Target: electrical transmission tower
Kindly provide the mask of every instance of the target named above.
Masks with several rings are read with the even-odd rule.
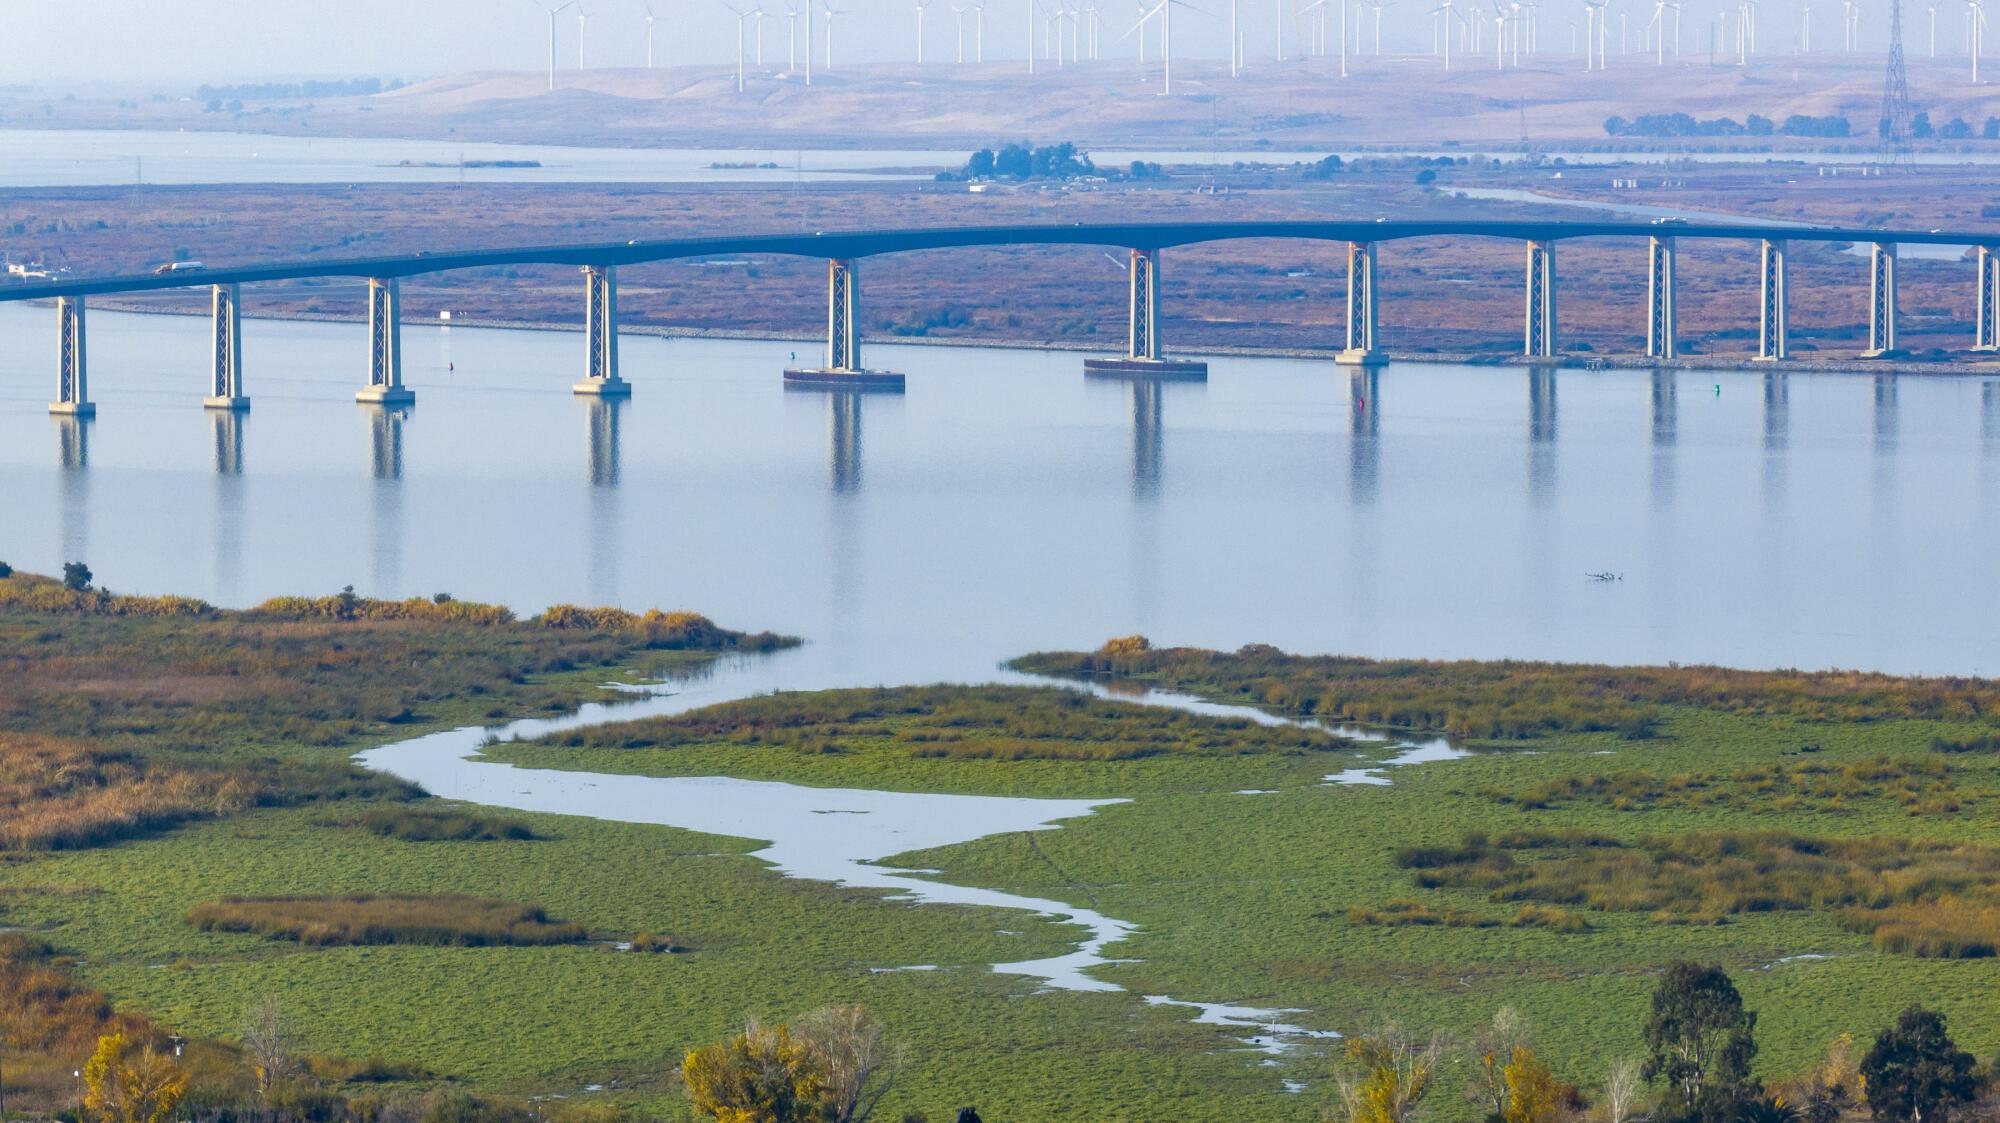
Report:
[[[1911,140],[1911,117],[1902,38],[1902,0],[1891,0],[1890,35],[1881,117],[1878,127],[1880,138],[1879,165],[1886,167],[1894,166],[1909,169],[1912,165]]]

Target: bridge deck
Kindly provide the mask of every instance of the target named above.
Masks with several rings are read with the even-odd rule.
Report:
[[[1207,242],[1267,238],[1349,242],[1378,242],[1427,237],[1489,237],[1527,241],[1571,238],[1669,236],[1679,238],[2000,246],[2000,233],[1676,222],[1491,220],[1481,221],[1392,221],[1273,221],[1131,224],[1057,224],[775,234],[435,252],[368,258],[310,260],[171,273],[98,277],[0,286],[0,302],[314,278],[404,277],[478,267],[522,265],[613,266],[715,256],[762,254],[849,258],[923,250],[1006,245],[1089,245],[1151,250]]]

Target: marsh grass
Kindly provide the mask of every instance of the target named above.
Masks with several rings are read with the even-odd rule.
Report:
[[[1115,676],[1321,718],[1440,731],[1462,737],[1508,739],[1563,733],[1614,732],[1633,740],[1656,735],[1666,707],[1693,707],[1720,713],[1826,722],[1890,720],[1992,721],[2000,712],[2000,681],[1966,678],[1905,678],[1857,672],[1741,671],[1709,666],[1625,667],[1555,663],[1394,660],[1292,655],[1267,645],[1250,645],[1232,653],[1192,648],[1153,648],[1141,637],[1123,637],[1094,652],[1044,652],[1021,657],[1009,665],[1024,672],[1079,678]]]
[[[526,822],[467,809],[440,810],[408,806],[402,807],[381,807],[369,811],[359,820],[359,825],[379,836],[412,842],[534,840],[539,837]]]
[[[42,851],[87,848],[140,836],[193,820],[231,814],[253,807],[348,799],[408,799],[420,794],[414,786],[392,778],[366,773],[344,762],[318,762],[279,767],[273,762],[247,762],[232,767],[210,762],[180,763],[150,759],[135,753],[103,750],[73,739],[0,731],[0,851]]]
[[[1471,836],[1459,847],[1404,850],[1397,859],[1423,887],[1485,890],[1490,900],[1652,914],[1659,923],[1708,923],[1748,914],[1806,910],[1836,912],[1850,929],[1872,933],[1881,950],[1927,957],[1969,958],[1993,956],[2000,927],[2000,847],[1891,838],[1809,838],[1781,832],[1717,831],[1648,838],[1632,844],[1605,844],[1600,840],[1551,841],[1549,835]]]
[[[1299,754],[1348,750],[1353,743],[1320,730],[1198,715],[1172,709],[1109,701],[1069,689],[1013,686],[956,687],[934,686],[779,694],[731,702],[690,713],[569,731],[535,741],[535,746],[557,749],[672,749],[715,744],[818,755],[848,752],[855,742],[872,742],[917,760],[998,761],[1128,761],[1160,756]]]
[[[450,894],[360,894],[316,897],[236,897],[198,904],[187,914],[187,922],[202,931],[248,933],[319,947],[351,945],[490,946],[537,946],[582,942],[590,935],[584,926],[553,921],[538,907],[493,899]]]
[[[1880,799],[1896,803],[1913,815],[1953,814],[1965,809],[1971,798],[1960,791],[1952,765],[1935,758],[1877,756],[1844,764],[1814,760],[1758,765],[1727,771],[1692,771],[1663,776],[1643,771],[1564,777],[1517,792],[1493,792],[1494,799],[1533,811],[1591,803],[1616,811],[1718,808],[1840,812]]]

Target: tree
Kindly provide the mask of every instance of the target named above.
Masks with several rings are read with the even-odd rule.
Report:
[[[1816,1071],[1809,1076],[1807,1085],[1798,1099],[1801,1117],[1805,1123],[1835,1123],[1856,1100],[1859,1078],[1854,1059],[1854,1043],[1851,1035],[1841,1034],[1829,1046],[1826,1059]]]
[[[826,1123],[822,1111],[827,1084],[818,1054],[782,1024],[767,1028],[753,1021],[739,1034],[729,1040],[690,1051],[682,1061],[684,1089],[697,1114],[724,1123]]]
[[[1607,135],[1616,136],[1623,134],[1628,126],[1626,121],[1622,116],[1614,115],[1604,121],[1603,128]]]
[[[1758,136],[1770,136],[1775,130],[1775,125],[1772,119],[1753,113],[1747,116],[1745,122],[1745,130],[1749,135]]]
[[[1627,1123],[1638,1100],[1641,1088],[1640,1067],[1636,1061],[1624,1060],[1613,1065],[1606,1078],[1603,1093],[1603,1101],[1606,1109],[1607,1123]]]
[[[994,174],[995,164],[995,153],[989,149],[981,149],[972,154],[965,167],[965,174],[971,178],[989,178]]]
[[[1346,1064],[1335,1074],[1349,1123],[1407,1123],[1416,1116],[1434,1080],[1437,1067],[1445,1048],[1440,1037],[1421,1044],[1394,1026],[1378,1032],[1348,1039],[1345,1048]]]
[[[1472,1044],[1475,1075],[1467,1096],[1482,1107],[1489,1119],[1502,1119],[1507,1111],[1508,1089],[1505,1070],[1515,1051],[1529,1043],[1530,1031],[1525,1019],[1513,1007],[1501,1007],[1494,1015],[1490,1022],[1479,1031]]]
[[[62,582],[65,588],[75,592],[86,592],[90,590],[93,579],[93,574],[87,565],[80,561],[64,563]]]
[[[336,614],[339,619],[350,620],[356,616],[359,604],[359,598],[351,584],[343,587],[336,597]]]
[[[11,565],[4,562],[0,562],[0,579],[6,579],[11,577],[13,572]]]
[[[1989,140],[2000,140],[2000,117],[1989,116],[1985,121],[1982,128],[1982,138]]]
[[[1525,1045],[1517,1045],[1503,1069],[1503,1077],[1507,1093],[1502,1119],[1504,1123],[1556,1123],[1561,1115],[1567,1092],[1550,1069]]]
[[[1757,1015],[1744,1009],[1739,993],[1721,967],[1678,961],[1669,965],[1654,994],[1643,1037],[1650,1053],[1641,1074],[1648,1080],[1665,1079],[1685,1112],[1710,1114],[1712,1108],[1728,1108],[1748,1091],[1750,1063],[1756,1052],[1753,1033]]]
[[[253,1004],[246,1016],[242,1038],[243,1053],[256,1077],[259,1094],[267,1093],[274,1086],[299,1074],[300,1066],[295,1050],[294,1036],[278,1002],[274,997],[265,996]]]
[[[863,1123],[894,1084],[903,1061],[902,1053],[886,1042],[882,1025],[858,1005],[831,1005],[809,1013],[794,1024],[793,1033],[816,1056],[824,1081],[822,1116],[826,1123]]]
[[[1958,140],[1971,138],[1973,134],[1970,124],[1958,117],[1954,117],[1941,128],[1938,135],[1942,139]]]
[[[86,1089],[84,1108],[105,1123],[165,1123],[179,1105],[187,1090],[187,1077],[171,1060],[156,1053],[150,1045],[135,1045],[122,1032],[100,1037],[96,1050],[81,1070]]]
[[[1927,139],[1935,136],[1935,130],[1931,122],[1927,111],[1920,111],[1913,116],[1910,123],[1910,133],[1913,138],[1922,139]]]
[[[1880,1123],[1948,1123],[1952,1109],[1970,1102],[1977,1089],[1973,1057],[1958,1048],[1946,1031],[1944,1015],[1914,1005],[1903,1011],[1893,1026],[1882,1031],[1859,1066],[1871,1115]]]

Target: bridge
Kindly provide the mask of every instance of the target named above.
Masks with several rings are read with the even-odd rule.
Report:
[[[1675,281],[1678,242],[1700,239],[1759,243],[1758,361],[1779,362],[1788,358],[1787,255],[1792,242],[1869,244],[1868,356],[1884,356],[1896,351],[1898,244],[1957,245],[1976,250],[1976,323],[1972,351],[2000,352],[2000,233],[1683,222],[1470,220],[1375,220],[1023,225],[776,234],[414,253],[398,256],[304,261],[0,286],[0,301],[55,300],[59,336],[56,414],[89,415],[84,302],[91,296],[205,287],[211,289],[213,338],[209,409],[248,409],[240,347],[241,286],[298,279],[353,278],[367,283],[369,366],[356,400],[399,407],[415,400],[401,374],[400,278],[492,266],[575,266],[584,274],[586,359],[576,394],[623,397],[631,392],[618,370],[617,268],[656,262],[754,254],[821,258],[828,262],[827,342],[823,366],[785,372],[791,382],[861,388],[901,386],[902,376],[866,368],[860,349],[861,262],[883,254],[988,246],[1079,245],[1123,249],[1129,253],[1130,298],[1127,349],[1122,357],[1087,360],[1087,369],[1136,377],[1202,377],[1204,363],[1167,358],[1161,335],[1161,252],[1194,244],[1253,239],[1293,239],[1347,244],[1346,339],[1335,360],[1367,368],[1386,361],[1378,342],[1377,246],[1413,238],[1471,237],[1516,240],[1526,246],[1523,355],[1531,364],[1557,362],[1556,243],[1569,238],[1625,238],[1644,241],[1648,282],[1646,356],[1665,361],[1678,356]]]

